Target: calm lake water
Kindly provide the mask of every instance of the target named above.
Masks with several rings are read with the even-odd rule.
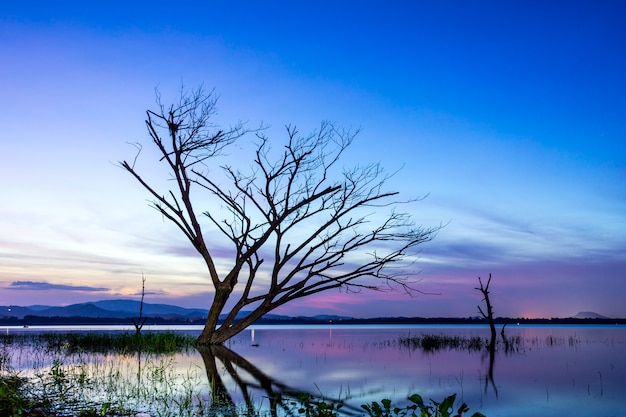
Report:
[[[189,375],[189,369],[193,369],[194,385],[208,394],[210,378],[217,378],[236,404],[249,397],[259,408],[269,407],[268,397],[276,393],[306,392],[346,402],[346,411],[355,410],[362,404],[389,398],[400,404],[406,404],[406,398],[414,393],[439,401],[453,393],[457,394],[457,406],[464,401],[470,408],[470,414],[478,410],[490,417],[515,416],[626,416],[626,326],[522,326],[508,325],[505,331],[509,338],[520,337],[521,343],[517,352],[497,351],[492,361],[492,378],[489,378],[490,358],[487,351],[445,350],[429,353],[399,345],[399,339],[423,334],[488,338],[488,326],[375,326],[321,325],[317,326],[253,326],[231,340],[223,348],[212,352],[180,354],[170,359],[178,375]],[[6,329],[11,332],[65,331],[69,328],[33,328],[26,329]],[[196,335],[200,327],[181,326],[167,328]],[[70,328],[75,331],[120,330],[120,327],[106,328]],[[27,360],[17,358],[15,366],[28,367]],[[133,360],[123,360],[124,368],[132,369]]]

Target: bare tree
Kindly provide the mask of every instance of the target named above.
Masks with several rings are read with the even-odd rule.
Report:
[[[147,319],[148,318],[143,316],[143,310],[145,294],[145,284],[146,278],[142,272],[142,284],[141,297],[139,309],[139,315],[137,319],[133,318],[132,321],[134,325],[136,332],[136,336],[141,336],[141,331]]]
[[[478,277],[478,279],[480,286],[475,288],[476,290],[480,291],[483,296],[483,300],[481,300],[485,302],[486,309],[486,313],[479,305],[478,309],[484,319],[487,319],[490,327],[491,341],[492,344],[495,344],[496,340],[496,332],[495,323],[493,315],[493,308],[489,296],[489,287],[492,277],[490,273],[487,282],[484,286],[481,277]]]
[[[383,189],[388,176],[377,163],[346,170],[339,167],[339,161],[357,133],[326,122],[315,132],[302,137],[294,126],[287,126],[284,147],[273,150],[264,129],[249,131],[241,124],[222,131],[209,120],[216,113],[216,95],[199,89],[190,93],[183,91],[177,104],[165,108],[157,94],[158,111],[148,110],[146,124],[149,135],[159,151],[160,161],[166,164],[174,183],[164,192],[159,190],[156,182],[143,179],[135,165],[139,154],[133,160],[119,163],[151,194],[152,206],[180,229],[202,257],[207,267],[213,290],[213,296],[204,329],[198,339],[199,343],[222,343],[270,311],[289,302],[327,290],[341,288],[347,291],[401,289],[409,293],[416,292],[408,268],[414,260],[416,246],[433,238],[438,228],[416,227],[410,215],[395,210],[402,201],[396,200],[397,193]],[[226,148],[246,135],[255,137],[250,169],[244,172],[240,160],[237,167],[219,162]],[[219,270],[216,264],[216,249],[227,241],[233,247],[229,270]],[[202,202],[203,209],[195,207]]]
[[[489,288],[492,276],[490,273],[486,285],[483,284],[481,277],[478,277],[478,279],[480,286],[475,288],[476,290],[480,291],[483,296],[483,301],[485,302],[486,312],[479,305],[478,309],[483,318],[488,320],[490,328],[490,340],[488,348],[489,356],[489,365],[486,379],[485,380],[485,391],[487,391],[489,382],[490,382],[497,397],[498,393],[494,378],[495,351],[496,347],[496,331],[492,305],[489,296]],[[504,338],[504,326],[501,331]]]

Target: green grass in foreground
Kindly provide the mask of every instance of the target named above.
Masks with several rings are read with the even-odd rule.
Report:
[[[408,398],[411,404],[403,407],[392,406],[392,401],[388,399],[361,405],[364,412],[362,415],[368,417],[460,417],[469,411],[469,407],[464,403],[455,410],[454,405],[457,394],[452,394],[440,402],[431,399],[427,404],[420,395],[414,394]],[[21,378],[13,376],[9,377],[0,376],[0,417],[48,417],[65,416],[69,414],[58,414],[52,411],[47,411],[48,407],[45,400],[41,402],[35,402],[24,394],[21,389],[26,381]],[[308,417],[340,417],[342,404],[333,404],[316,400],[308,394],[302,394],[292,403],[293,409],[286,411],[285,415]],[[99,405],[75,410],[71,415],[80,417],[113,416],[134,416],[133,411],[112,407],[109,402]],[[214,410],[212,416],[227,417],[249,417],[249,413],[239,413],[235,410],[224,412],[224,410]],[[470,417],[486,417],[483,413],[475,412]],[[263,416],[259,412],[256,416]]]
[[[464,403],[459,406],[455,412],[454,405],[456,398],[456,394],[452,394],[440,402],[431,399],[429,403],[424,402],[423,398],[418,394],[413,394],[407,399],[412,403],[404,407],[392,406],[391,399],[384,399],[379,402],[374,401],[370,404],[364,404],[360,407],[367,413],[363,416],[372,417],[460,417],[469,411],[469,407]],[[330,404],[322,401],[318,402],[306,394],[299,396],[298,403],[297,414],[306,417],[338,417],[341,413],[342,404]],[[470,417],[487,417],[479,412],[475,412]]]
[[[25,379],[15,375],[8,376],[0,376],[0,417],[8,417],[28,415],[29,411],[36,408],[36,404],[22,392],[22,388],[26,381]]]

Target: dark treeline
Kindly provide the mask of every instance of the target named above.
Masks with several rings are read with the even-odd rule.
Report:
[[[421,317],[386,317],[362,319],[354,318],[338,318],[334,319],[310,317],[293,317],[291,318],[262,318],[256,321],[255,324],[289,325],[294,324],[335,324],[339,325],[360,324],[428,324],[432,325],[459,324],[488,324],[485,319],[477,317],[460,318],[440,317],[431,318]],[[129,325],[131,318],[112,318],[64,317],[45,317],[29,315],[21,319],[14,317],[0,317],[0,326],[60,325]],[[600,318],[510,318],[499,317],[495,319],[495,324],[512,326],[519,324],[570,324],[574,325],[599,324],[626,324],[626,318],[614,319]],[[149,317],[145,325],[204,325],[205,318],[171,318]]]
[[[487,320],[477,317],[460,318],[450,317],[386,317],[362,319],[353,318],[331,319],[317,319],[313,317],[295,317],[287,320],[267,319],[262,319],[256,322],[258,324],[320,324],[324,323],[341,324],[429,324],[433,325],[440,324],[488,324]],[[626,324],[626,318],[612,319],[608,318],[604,319],[600,318],[536,318],[532,319],[526,318],[512,318],[501,317],[494,319],[495,324],[503,325],[534,324]]]

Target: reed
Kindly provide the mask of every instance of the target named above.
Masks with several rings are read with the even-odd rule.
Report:
[[[133,354],[138,352],[160,354],[168,354],[188,351],[195,348],[195,338],[171,332],[145,332],[139,335],[133,333],[78,332],[74,333],[55,334],[57,333],[39,335],[40,340],[50,351],[66,350],[71,353],[80,352]]]
[[[202,392],[207,392],[201,373],[191,370],[182,375],[174,366],[172,356],[177,353],[186,354],[194,349],[195,339],[189,336],[167,332],[145,332],[140,335],[131,333],[76,332],[72,333],[52,333],[3,335],[0,340],[0,417],[29,416],[101,416],[108,415],[129,416],[138,411],[149,411],[154,416],[172,417],[197,415],[197,404]]]
[[[427,335],[407,337],[399,339],[399,344],[404,347],[415,349],[420,349],[427,352],[450,349],[476,351],[480,351],[488,346],[488,340],[477,337],[472,337],[468,338],[457,336],[431,335]]]
[[[475,336],[471,337],[452,336],[440,335],[426,334],[424,335],[404,337],[399,338],[398,343],[402,347],[421,350],[425,352],[434,352],[444,350],[464,350],[478,352],[489,348],[490,342],[489,338],[483,338]],[[514,337],[502,342],[498,341],[496,346],[500,347],[506,352],[518,351],[522,346],[523,342],[520,337]]]
[[[203,405],[210,401],[208,387],[201,373],[194,369],[181,372],[175,365],[171,356],[159,354],[153,355],[142,353],[139,358],[129,355],[90,353],[64,353],[55,356],[50,365],[31,370],[12,371],[5,369],[0,377],[0,417],[29,416],[130,416],[142,411],[147,412],[152,416],[171,417],[197,416]],[[141,361],[141,368],[137,367],[137,360]]]

